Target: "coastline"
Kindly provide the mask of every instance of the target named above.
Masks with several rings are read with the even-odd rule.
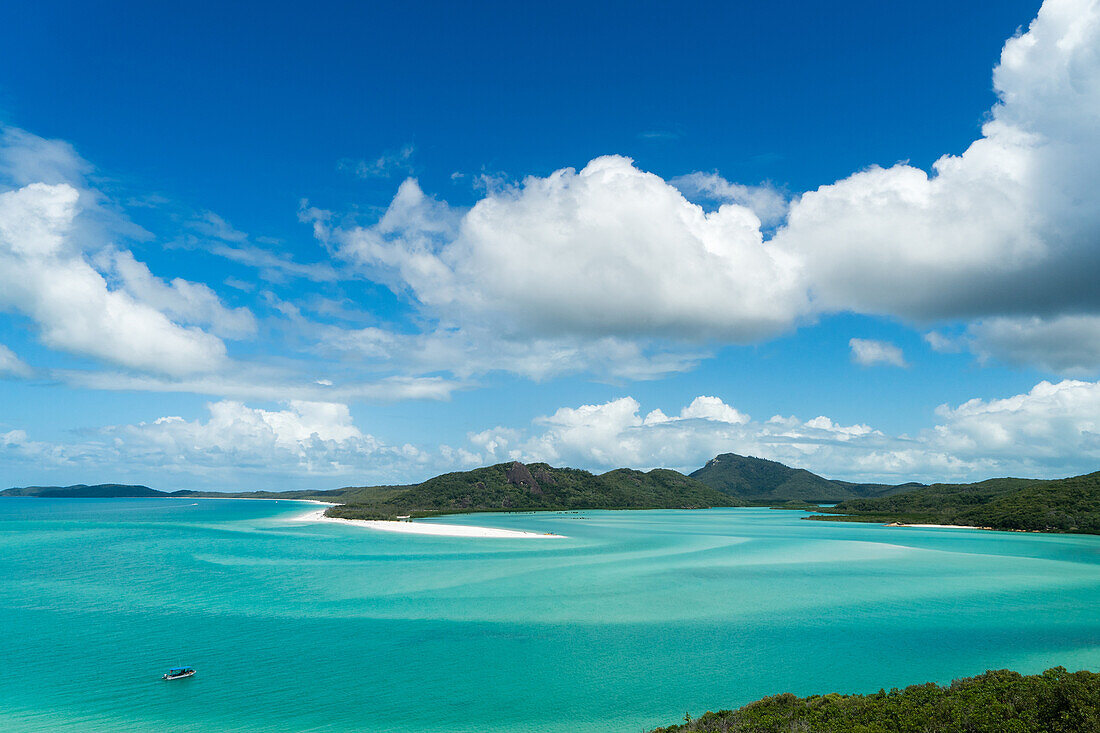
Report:
[[[892,522],[882,525],[889,527],[931,528],[971,529],[997,531],[992,527],[984,526],[962,525],[935,524],[919,523],[910,523]]]
[[[339,523],[379,531],[408,534],[454,537],[481,538],[566,539],[564,535],[542,533],[467,525],[443,524],[410,521],[364,520],[348,519],[324,516],[324,509],[309,512],[288,519],[288,521],[301,522]]]
[[[883,521],[887,517],[879,516],[863,517],[859,515],[845,514],[831,514],[810,512],[807,516],[801,518],[807,520],[845,522],[873,524],[884,527],[958,529],[1050,535],[1073,535],[1098,536],[1098,532],[1066,530],[1061,531],[1050,529],[1043,530],[988,526],[929,523],[912,523],[897,521]]]
[[[213,500],[241,500],[287,502],[309,503],[327,506],[335,506],[339,504],[311,499],[280,499],[269,497],[239,497],[233,496],[217,497],[203,496],[199,497],[179,496],[170,496],[168,497],[139,497],[142,498],[162,498],[177,499],[200,500],[208,499]]]

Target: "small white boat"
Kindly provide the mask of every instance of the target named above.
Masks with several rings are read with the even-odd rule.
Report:
[[[163,675],[162,679],[167,680],[172,680],[186,678],[192,676],[196,673],[196,670],[190,667],[182,667],[180,668],[173,668]]]

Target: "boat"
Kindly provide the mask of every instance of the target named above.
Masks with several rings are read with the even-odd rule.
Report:
[[[171,680],[180,679],[192,676],[196,673],[196,669],[189,667],[172,668],[163,675],[162,679],[167,680]]]

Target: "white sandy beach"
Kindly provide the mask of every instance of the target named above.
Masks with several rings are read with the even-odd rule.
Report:
[[[324,516],[324,508],[294,517],[291,521],[339,523],[375,530],[399,533],[456,537],[489,538],[566,538],[562,535],[464,525],[406,521],[358,520],[328,517]]]

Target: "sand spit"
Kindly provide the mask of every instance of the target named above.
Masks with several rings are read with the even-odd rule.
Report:
[[[345,519],[325,516],[322,508],[295,517],[290,521],[303,522],[339,523],[373,530],[400,533],[438,536],[480,538],[555,538],[560,539],[566,537],[562,535],[463,525],[408,521],[363,520]]]

